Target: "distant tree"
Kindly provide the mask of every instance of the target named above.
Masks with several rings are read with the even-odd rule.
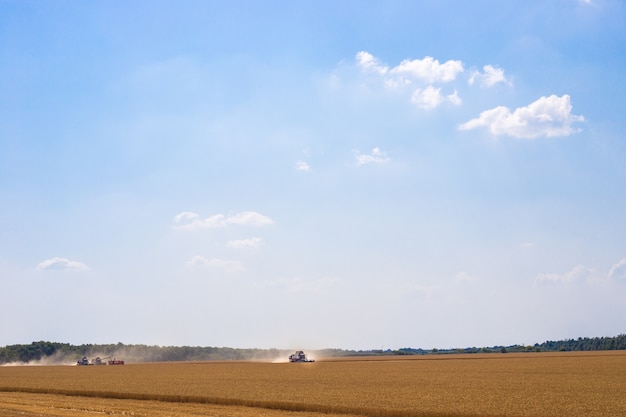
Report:
[[[27,345],[10,345],[0,348],[0,364],[15,362],[28,362],[45,358],[53,355],[73,361],[83,356],[93,357],[123,355],[126,360],[136,362],[232,360],[271,358],[288,354],[276,349],[244,349],[208,347],[127,345],[121,343],[104,345],[83,344],[78,346],[69,344],[44,341],[37,341]],[[626,333],[613,337],[601,337],[572,339],[557,341],[548,341],[532,346],[515,345],[507,347],[499,346],[478,348],[436,349],[427,350],[410,348],[402,348],[398,350],[358,350],[328,349],[318,352],[322,356],[350,356],[428,354],[494,352],[570,351],[611,350],[626,350]]]

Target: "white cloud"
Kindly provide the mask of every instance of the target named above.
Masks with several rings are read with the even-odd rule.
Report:
[[[558,96],[552,95],[548,97],[542,97],[527,106],[518,108],[513,112],[503,106],[484,111],[478,117],[460,125],[459,130],[468,130],[485,127],[495,136],[506,135],[521,138],[552,137],[569,135],[577,131],[571,125],[575,123],[584,121],[584,117],[571,114],[572,107],[569,95]]]
[[[310,165],[307,162],[303,161],[297,161],[295,165],[296,169],[296,170],[301,171],[308,172],[312,172]]]
[[[189,212],[183,212],[175,216],[174,221],[174,228],[189,230],[203,228],[209,228],[224,227],[227,225],[225,216],[221,214],[215,215],[205,219],[202,219],[197,213]]]
[[[187,265],[193,267],[199,267],[213,269],[217,269],[223,271],[227,273],[238,273],[246,271],[241,263],[236,261],[228,260],[224,260],[217,258],[208,259],[202,256],[196,255],[191,260],[187,262]]]
[[[562,274],[554,273],[542,273],[538,274],[535,280],[536,283],[569,283],[579,281],[585,279],[590,278],[591,274],[593,270],[583,265],[578,265],[570,271]]]
[[[55,257],[50,259],[43,261],[37,265],[36,269],[39,270],[90,270],[85,264],[77,261],[72,261],[68,259],[64,258]]]
[[[450,94],[451,95],[446,96],[446,100],[457,106],[462,104],[462,101],[458,94],[457,90],[454,90],[454,93]]]
[[[358,66],[363,70],[376,73],[383,75],[387,73],[389,68],[381,64],[380,64],[379,60],[369,53],[364,51],[361,51],[356,54],[356,61]]]
[[[387,162],[391,160],[386,154],[386,153],[381,151],[378,147],[374,147],[370,155],[365,154],[361,154],[359,151],[355,151],[355,157],[358,165],[362,165],[374,163],[377,164],[382,164]]]
[[[457,91],[448,95],[442,95],[441,90],[433,84],[453,82],[464,70],[462,61],[456,60],[451,60],[441,63],[429,55],[422,59],[405,59],[393,68],[381,63],[378,59],[368,52],[362,51],[356,54],[356,61],[357,67],[366,73],[372,74],[381,79],[385,86],[392,89],[412,89],[411,102],[424,109],[434,109],[446,101],[458,106],[462,103]]]
[[[217,214],[207,218],[203,219],[197,214],[192,212],[182,212],[174,217],[174,228],[186,230],[194,230],[206,228],[218,228],[230,225],[265,226],[273,223],[273,219],[253,211],[244,212],[226,215],[221,214]]]
[[[387,80],[393,85],[402,85],[412,81],[420,80],[427,83],[444,82],[450,82],[455,80],[458,74],[464,71],[462,60],[449,60],[442,64],[437,59],[427,56],[422,59],[406,59],[402,61],[396,66],[391,68],[381,63],[378,58],[365,51],[361,51],[356,54],[356,62],[358,67],[363,71],[377,74],[383,76],[388,76]]]
[[[432,86],[428,86],[423,89],[419,88],[415,90],[411,98],[412,102],[422,108],[427,109],[432,109],[437,107],[445,101],[448,101],[456,105],[460,105],[461,101],[456,90],[453,94],[446,96],[442,96],[440,88],[436,88]]]
[[[406,77],[410,79],[418,79],[423,80],[429,83],[440,82],[449,82],[455,80],[457,75],[464,71],[462,62],[457,60],[449,60],[442,64],[437,60],[427,55],[424,59],[404,60],[397,66],[388,71],[390,74],[397,75],[403,78]]]
[[[237,240],[233,240],[228,242],[228,246],[234,248],[239,249],[250,248],[254,248],[259,247],[262,243],[262,239],[257,237],[254,237],[245,239]]]
[[[611,279],[626,280],[626,258],[622,258],[617,264],[613,265],[613,266],[610,271],[608,276],[610,280]]]
[[[457,282],[473,282],[474,280],[474,278],[464,271],[461,271],[456,275],[454,280]]]
[[[473,71],[468,80],[469,85],[472,85],[476,82],[485,87],[491,87],[499,83],[504,83],[508,85],[512,85],[511,81],[506,78],[504,74],[504,70],[501,68],[497,68],[491,65],[484,65],[482,73],[478,71]]]
[[[191,212],[182,212],[174,217],[174,222],[178,224],[181,223],[191,223],[200,220],[200,216],[198,214]]]

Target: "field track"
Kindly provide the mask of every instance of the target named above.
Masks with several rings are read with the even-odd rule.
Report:
[[[98,414],[148,416],[217,416],[316,417],[324,415],[400,417],[509,416],[531,417],[570,416],[626,416],[626,351],[598,352],[400,356],[333,359],[301,364],[249,362],[158,363],[84,367],[64,366],[0,367],[0,417],[83,416]]]

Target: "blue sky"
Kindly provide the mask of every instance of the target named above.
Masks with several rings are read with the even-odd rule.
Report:
[[[75,343],[131,343],[275,348],[439,348],[539,342],[584,336],[612,336],[623,333],[626,313],[626,134],[623,112],[626,107],[626,4],[609,0],[564,0],[551,2],[447,1],[323,2],[1,1],[0,9],[0,345],[46,340]]]

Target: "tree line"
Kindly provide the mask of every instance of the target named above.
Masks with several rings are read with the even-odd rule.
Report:
[[[584,351],[607,350],[626,350],[626,334],[622,334],[615,337],[606,337],[582,338],[559,341],[547,341],[541,344],[534,346],[541,350],[550,351]]]
[[[107,357],[122,359],[128,362],[200,361],[237,360],[261,360],[286,359],[290,351],[275,349],[247,349],[223,347],[179,346],[160,346],[113,344],[89,344],[75,345],[45,341],[39,341],[26,344],[8,345],[0,348],[0,364],[39,362],[43,364],[70,364],[85,356],[90,358]],[[450,349],[425,349],[405,348],[394,350],[358,350],[330,349],[314,351],[315,355],[321,357],[355,356],[445,354],[450,353],[486,353],[575,351],[626,350],[626,333],[613,337],[603,337],[583,338],[544,342],[540,344],[482,347],[473,347]]]
[[[542,343],[537,343],[533,345],[520,345],[481,347],[472,347],[449,349],[433,349],[429,351],[422,349],[404,348],[391,352],[398,355],[437,353],[435,354],[458,353],[496,353],[519,352],[546,352],[569,351],[592,351],[615,350],[626,350],[626,334],[622,334],[614,337],[595,337],[591,338],[587,337],[575,339],[569,339],[557,341],[546,341]]]
[[[64,364],[75,363],[79,358],[86,357],[92,359],[96,357],[106,357],[122,359],[126,361],[135,362],[199,361],[224,360],[239,360],[272,359],[288,353],[274,349],[242,349],[223,347],[171,346],[126,345],[121,343],[113,344],[91,344],[73,345],[66,343],[62,343],[43,341],[38,341],[27,344],[10,345],[0,348],[0,364],[39,362],[43,364]]]

